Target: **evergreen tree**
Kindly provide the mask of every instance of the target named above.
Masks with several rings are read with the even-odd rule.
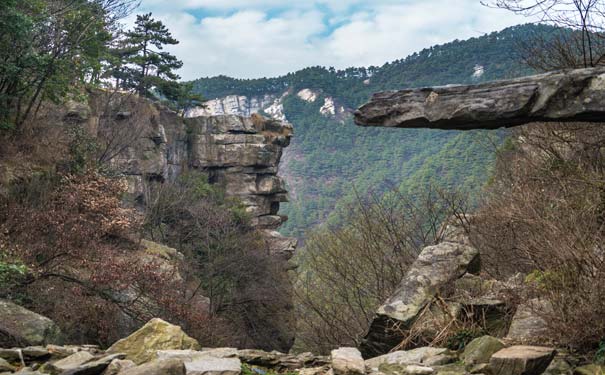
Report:
[[[136,25],[134,29],[125,33],[125,37],[115,53],[121,57],[126,64],[115,71],[115,76],[120,82],[121,86],[127,89],[133,89],[143,96],[152,96],[152,89],[160,90],[167,82],[177,80],[181,78],[173,71],[182,67],[183,63],[170,53],[163,51],[164,45],[175,45],[179,43],[171,34],[162,22],[152,18],[152,13],[137,16]]]

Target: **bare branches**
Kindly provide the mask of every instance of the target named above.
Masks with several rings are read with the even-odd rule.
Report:
[[[535,37],[528,42],[521,44],[525,61],[533,68],[544,71],[566,68],[592,67],[602,64],[605,53],[605,2],[601,0],[492,0],[482,2],[484,5],[508,10],[515,13],[538,19],[538,22],[546,23],[562,28],[553,35]]]
[[[324,228],[312,234],[299,254],[299,273],[295,288],[298,322],[298,343],[303,349],[318,352],[326,352],[338,346],[357,346],[365,333],[377,307],[391,295],[423,247],[438,241],[442,234],[441,229],[443,220],[456,212],[464,212],[464,200],[430,188],[421,196],[413,196],[394,190],[384,195],[358,196],[355,204],[350,207],[346,225],[341,228]]]

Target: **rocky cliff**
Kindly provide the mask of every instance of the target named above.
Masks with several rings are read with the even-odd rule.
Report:
[[[117,109],[108,114],[102,109],[108,100],[105,93],[92,98],[90,111],[82,108],[73,108],[66,114],[66,118],[86,118],[92,131],[102,140],[113,168],[128,178],[130,192],[135,200],[143,198],[146,182],[173,180],[179,176],[183,170],[192,169],[205,173],[210,183],[222,186],[227,196],[237,198],[242,202],[251,216],[254,225],[263,231],[269,250],[289,258],[297,245],[295,240],[281,236],[276,230],[287,218],[278,214],[280,203],[287,201],[287,194],[282,179],[277,176],[283,149],[289,145],[293,131],[291,125],[285,122],[256,115],[249,117],[230,114],[183,118],[167,108],[149,101],[133,97],[123,97],[112,104]],[[100,116],[113,116],[115,124],[109,129],[97,129]]]

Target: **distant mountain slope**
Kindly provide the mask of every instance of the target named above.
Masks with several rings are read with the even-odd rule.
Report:
[[[352,110],[366,101],[374,92],[412,87],[469,83],[527,75],[532,72],[521,63],[517,49],[518,43],[537,33],[546,34],[554,32],[554,28],[542,25],[520,25],[479,37],[432,47],[381,67],[353,68],[338,71],[331,68],[311,67],[282,77],[248,80],[235,79],[223,76],[199,79],[193,82],[197,92],[212,100],[208,112],[242,113],[259,112],[273,116],[283,116],[293,124],[295,129],[294,141],[284,158],[282,173],[288,182],[291,193],[291,203],[282,205],[282,211],[291,218],[282,228],[283,233],[303,237],[306,230],[327,220],[338,223],[339,216],[334,209],[355,198],[355,192],[380,191],[399,186],[412,192],[425,188],[430,183],[456,188],[472,193],[478,192],[486,180],[494,155],[493,142],[499,143],[503,133],[470,132],[361,128],[354,126],[350,114]],[[487,138],[495,136],[495,141]]]

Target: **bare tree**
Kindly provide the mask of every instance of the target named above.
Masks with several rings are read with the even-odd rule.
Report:
[[[299,269],[295,290],[298,324],[296,349],[325,353],[338,346],[358,346],[378,306],[391,295],[424,246],[436,243],[441,236],[442,223],[445,218],[462,211],[463,201],[442,192],[430,188],[420,196],[413,196],[394,190],[384,195],[372,195],[367,199],[358,198],[358,202],[350,207],[345,226],[338,228],[323,228],[310,235],[299,255]]]
[[[605,1],[601,0],[488,0],[481,3],[487,6],[504,9],[536,19],[540,22],[560,27],[562,29],[550,35],[538,35],[533,37],[527,42],[522,44],[522,54],[529,66],[541,71],[546,71],[567,68],[593,67],[604,63],[605,55]]]

